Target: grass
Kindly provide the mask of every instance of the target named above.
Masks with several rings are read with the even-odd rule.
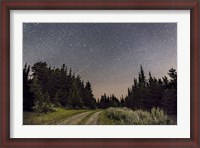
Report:
[[[50,112],[45,114],[42,114],[34,112],[24,112],[23,115],[23,124],[26,125],[37,125],[52,124],[56,124],[58,122],[62,121],[71,116],[74,115],[88,111],[89,110],[67,110],[60,108],[56,108],[58,109],[54,112]]]
[[[141,110],[136,110],[134,111],[130,109],[126,108],[112,108],[112,107],[107,109],[101,110],[68,110],[60,108],[57,108],[55,112],[51,112],[44,114],[42,114],[34,112],[24,112],[23,115],[23,124],[26,125],[40,125],[55,124],[61,122],[65,120],[69,117],[77,114],[85,112],[90,111],[90,113],[80,121],[79,125],[84,125],[92,115],[99,111],[103,111],[99,114],[98,121],[98,125],[169,125],[176,124],[176,119],[174,119],[166,114],[165,114],[163,110],[158,108],[153,108],[150,112]]]
[[[108,118],[106,114],[106,111],[104,111],[100,113],[99,116],[98,121],[100,126],[101,125],[114,125],[114,121],[113,120]]]
[[[126,108],[108,108],[101,114],[100,118],[100,122],[103,124],[107,124],[122,125],[166,125],[177,124],[166,114],[165,114],[163,110],[158,108],[154,108],[149,112],[141,110],[138,110],[134,111],[130,109]]]

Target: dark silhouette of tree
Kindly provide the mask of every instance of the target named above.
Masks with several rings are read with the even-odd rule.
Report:
[[[128,88],[128,94],[125,98],[126,106],[127,107],[134,109],[141,109],[150,110],[154,107],[157,107],[162,108],[169,114],[171,114],[176,115],[177,111],[177,73],[175,69],[170,69],[168,75],[169,73],[170,80],[165,76],[161,79],[156,79],[154,76],[153,78],[150,71],[149,73],[149,77],[150,78],[146,79],[142,66],[141,65],[138,80],[134,78],[134,83],[132,87]]]
[[[67,70],[67,68],[64,63],[60,68],[51,68],[51,66],[48,66],[46,62],[36,62],[31,68],[25,64],[23,71],[23,110],[30,111],[34,110],[40,112],[44,112],[53,111],[53,107],[62,107],[68,109],[91,109],[102,108],[102,109],[110,107],[127,107],[133,109],[139,109],[150,110],[155,107],[163,108],[168,114],[177,115],[177,73],[175,69],[170,69],[168,73],[169,77],[163,75],[162,79],[158,79],[152,76],[151,72],[149,70],[149,76],[147,79],[142,66],[140,66],[140,71],[138,77],[138,79],[134,78],[132,86],[128,88],[128,93],[126,97],[122,97],[119,99],[112,94],[108,96],[104,93],[97,102],[93,94],[92,87],[89,81],[85,83],[84,82],[79,75],[72,74],[72,69]]]
[[[83,81],[82,81],[80,76],[75,76],[75,74],[72,74],[72,69],[70,69],[68,73],[67,68],[64,63],[60,68],[52,68],[45,63],[47,62],[36,62],[32,67],[32,77],[29,84],[28,76],[27,76],[30,70],[30,65],[27,69],[27,65],[26,64],[23,72],[24,74],[24,108],[28,108],[38,110],[39,112],[43,112],[48,111],[47,107],[57,106],[62,107],[76,109],[88,108],[89,109],[95,109],[96,107],[96,101],[93,95],[91,86],[90,82],[87,82],[85,86]],[[31,95],[26,93],[30,91],[28,91],[29,89],[32,94],[33,98],[32,104],[27,104],[27,102]]]
[[[30,90],[30,86],[31,80],[29,77],[30,77],[30,64],[28,67],[26,63],[23,69],[23,99],[24,97],[23,102],[23,110],[30,111],[32,110],[32,107],[34,103],[33,96],[33,95]]]
[[[101,98],[98,103],[98,107],[101,108],[106,109],[104,108],[113,107],[120,107],[121,105],[119,99],[114,96],[114,94],[113,94],[109,96],[108,96],[105,94],[101,96]]]
[[[89,81],[86,82],[85,90],[84,93],[85,91],[84,96],[84,106],[88,108],[95,109],[96,107],[96,101],[92,92],[92,90],[91,85]]]
[[[110,97],[110,106],[113,107],[119,107],[120,105],[120,100],[119,102],[118,98],[115,97],[113,93]]]
[[[164,83],[168,82],[166,86],[165,85],[165,89],[162,100],[162,105],[163,109],[165,109],[168,113],[169,114],[177,115],[177,74],[176,70],[172,68],[171,70],[170,68],[168,75],[170,76],[170,80],[165,80],[166,82]]]
[[[109,106],[110,102],[109,97],[108,98],[104,92],[104,95],[101,96],[99,103],[99,108],[105,109],[106,108],[111,107]]]
[[[177,74],[176,70],[172,68],[173,69],[170,69],[168,74],[170,77],[170,86],[175,89],[177,89]]]
[[[146,85],[146,77],[145,77],[142,65],[140,67],[139,80],[139,86],[141,86],[145,87]]]
[[[122,97],[120,99],[120,107],[125,107],[126,105],[125,99],[124,98],[122,94]]]
[[[47,92],[48,90],[48,85],[47,85],[49,73],[47,72],[49,72],[48,69],[46,62],[38,62],[34,64],[32,68],[32,72],[33,72],[32,74],[34,78],[37,78],[37,82],[40,87],[41,87],[42,91],[43,92]]]
[[[43,92],[39,84],[39,82],[37,78],[38,77],[35,77],[32,82],[31,85],[30,89],[33,94],[34,98],[34,106],[32,108],[37,112],[48,112],[49,110],[48,106],[50,106],[50,102],[49,97],[47,92],[43,93]]]

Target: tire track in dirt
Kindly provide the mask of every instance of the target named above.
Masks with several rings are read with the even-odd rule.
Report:
[[[74,115],[59,123],[56,124],[60,125],[76,125],[84,118],[89,114],[91,113],[89,112],[85,112],[83,113],[79,113],[81,114]]]
[[[89,119],[87,120],[85,124],[88,125],[98,125],[98,120],[99,114],[103,111],[98,111],[100,112],[97,112],[91,115]]]

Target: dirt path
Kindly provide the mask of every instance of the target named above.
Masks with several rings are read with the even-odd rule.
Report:
[[[89,112],[85,112],[83,113],[79,113],[81,114],[74,115],[59,123],[56,124],[60,125],[76,125],[84,118],[89,114],[91,113]]]
[[[89,119],[87,120],[85,124],[88,125],[98,125],[98,118],[99,114],[103,111],[98,111],[100,112],[97,112],[91,115]]]

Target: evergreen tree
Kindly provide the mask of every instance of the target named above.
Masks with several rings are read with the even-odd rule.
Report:
[[[23,71],[23,109],[29,111],[33,109],[38,112],[45,112],[52,111],[54,106],[56,106],[73,109],[81,109],[85,108],[90,109],[100,108],[117,107],[127,107],[133,109],[139,109],[150,110],[154,107],[162,108],[169,114],[177,115],[177,73],[175,69],[170,69],[168,73],[169,78],[165,76],[161,79],[157,79],[151,75],[150,71],[148,80],[141,65],[139,74],[138,79],[134,78],[133,85],[128,88],[128,95],[124,98],[120,98],[120,100],[112,94],[113,95],[107,96],[106,94],[102,95],[100,99],[96,102],[93,94],[91,85],[89,81],[84,84],[80,76],[75,76],[72,72],[71,67],[68,73],[67,68],[64,63],[60,68],[52,68],[47,66],[46,62],[36,62],[32,67],[30,71],[30,66],[25,65]],[[31,71],[32,75],[30,76]]]
[[[64,63],[60,68],[52,68],[47,66],[46,62],[36,62],[32,67],[32,76],[30,87],[31,85],[31,91],[33,95],[34,100],[33,104],[31,107],[32,109],[33,105],[35,109],[38,108],[42,108],[41,102],[45,102],[48,104],[53,104],[57,106],[76,109],[87,108],[96,108],[96,101],[92,93],[92,90],[91,85],[88,81],[84,87],[84,83],[78,75],[76,78],[75,74],[72,74],[72,69],[69,70],[69,74],[67,71],[67,68]],[[24,70],[24,90],[26,90],[27,86],[27,71],[30,71],[30,66],[28,69],[27,66]],[[29,99],[25,99],[26,93],[24,96],[24,108],[26,108],[26,101]],[[29,91],[25,91],[23,92],[27,92]]]
[[[30,64],[28,67],[27,65],[26,63],[23,69],[23,99],[24,97],[23,102],[23,110],[27,111],[31,111],[34,104],[33,99],[33,95],[30,90],[30,86],[31,80],[29,79],[30,73]]]
[[[177,114],[177,74],[176,70],[172,68],[171,70],[170,68],[168,75],[170,76],[170,80],[169,80],[163,95],[162,102],[162,106],[167,112],[167,113],[175,115]]]
[[[113,93],[110,97],[110,107],[119,107],[120,106],[120,102],[119,101],[114,95]]]
[[[110,103],[109,96],[108,98],[104,92],[104,95],[101,96],[100,103],[99,104],[100,108],[104,109],[110,107],[110,105],[109,107]]]
[[[125,97],[124,99],[123,94],[120,100],[120,105],[121,107],[125,107],[126,106]]]
[[[92,92],[92,90],[90,82],[88,82],[90,81],[86,82],[85,90],[84,101],[84,106],[91,109],[95,109],[96,107],[96,101]]]
[[[43,108],[43,103],[48,103],[44,101],[46,101],[46,94],[44,94],[38,82],[38,78],[36,77],[35,76],[31,84],[31,88],[30,89],[33,94],[34,98],[34,104],[33,109],[38,112],[42,112],[44,111]]]
[[[170,80],[170,86],[175,89],[177,89],[177,74],[176,69],[172,69],[174,68],[170,69],[168,75],[169,75],[171,79]]]
[[[48,80],[48,76],[49,76],[47,65],[46,62],[38,62],[34,64],[32,68],[33,76],[33,77],[37,77],[37,82],[40,87],[41,87],[43,93],[44,92],[48,92],[48,84],[47,86],[48,82],[47,84]]]
[[[146,83],[146,77],[145,77],[142,65],[140,67],[139,80],[139,84],[140,88],[141,86],[145,87]]]
[[[80,109],[84,107],[83,101],[80,94],[80,90],[78,86],[78,81],[75,76],[75,74],[73,74],[72,79],[72,83],[68,97],[68,98],[71,103],[72,108],[76,109]]]
[[[154,107],[156,107],[163,108],[167,113],[176,115],[177,105],[177,74],[175,69],[170,69],[169,72],[170,80],[165,76],[161,79],[156,79],[154,76],[153,78],[150,71],[149,74],[149,79],[147,80],[144,73],[142,66],[141,65],[138,80],[134,78],[134,83],[132,87],[128,88],[128,94],[125,98],[125,103],[127,108],[128,107],[134,109],[141,109],[150,110]]]

